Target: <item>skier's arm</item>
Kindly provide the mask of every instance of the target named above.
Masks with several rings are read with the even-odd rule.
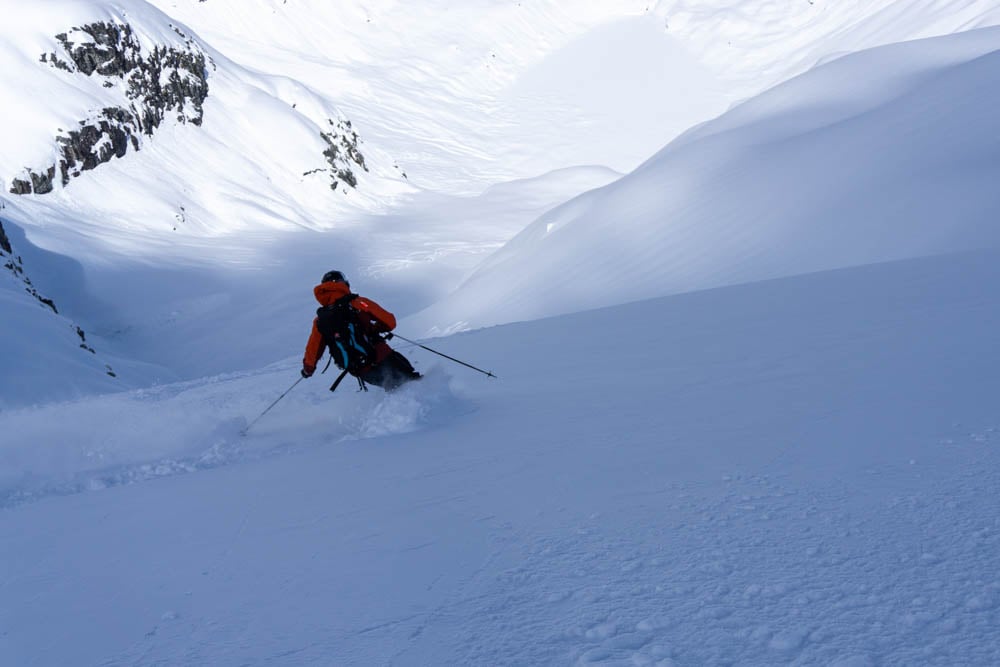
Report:
[[[396,318],[392,313],[384,309],[375,302],[363,297],[358,297],[351,302],[351,306],[363,313],[373,322],[376,330],[380,332],[388,332],[395,328],[396,324]]]
[[[314,373],[318,362],[322,355],[324,350],[324,343],[322,335],[319,331],[317,325],[317,320],[314,320],[310,336],[307,343],[303,360],[303,376],[308,377]]]

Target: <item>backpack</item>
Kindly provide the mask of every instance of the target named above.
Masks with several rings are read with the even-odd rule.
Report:
[[[330,304],[317,309],[317,327],[330,351],[331,357],[339,368],[354,375],[359,375],[375,362],[375,351],[367,336],[361,330],[358,311],[349,304],[359,295],[349,294]]]

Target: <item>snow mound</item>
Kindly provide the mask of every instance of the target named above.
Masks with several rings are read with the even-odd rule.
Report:
[[[942,38],[894,45],[844,57],[776,88],[679,138],[629,175],[601,189],[586,193],[542,216],[486,261],[455,293],[406,322],[419,331],[439,332],[565,313],[668,294],[862,264],[994,246],[1000,242],[996,188],[1000,167],[992,157],[1000,151],[995,108],[999,98],[994,82],[1000,63],[1000,29],[991,28]]]

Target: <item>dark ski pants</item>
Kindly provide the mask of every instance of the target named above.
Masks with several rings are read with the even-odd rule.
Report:
[[[381,387],[387,391],[391,391],[405,383],[422,377],[405,357],[394,349],[384,360],[361,377],[365,383]]]

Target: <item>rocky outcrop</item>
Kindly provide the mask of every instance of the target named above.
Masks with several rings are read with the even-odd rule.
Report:
[[[11,256],[13,255],[12,247],[4,229],[1,220],[0,222],[0,255],[5,254]]]
[[[127,153],[128,149],[140,150],[140,135],[152,136],[155,130],[170,116],[180,123],[201,125],[204,113],[203,104],[209,93],[207,59],[198,45],[175,26],[174,31],[183,39],[183,46],[157,46],[149,53],[144,53],[131,25],[99,22],[72,29],[56,36],[63,52],[42,54],[40,61],[52,67],[84,76],[104,78],[103,87],[120,89],[123,93],[122,105],[106,107],[91,113],[76,129],[65,131],[55,138],[60,156],[56,164],[36,169],[27,168],[23,177],[13,179],[10,192],[14,194],[44,194],[54,190],[57,173],[63,186],[82,173]]]
[[[105,108],[98,119],[83,125],[80,130],[70,131],[65,135],[56,138],[62,158],[59,162],[62,185],[67,185],[71,177],[79,177],[82,171],[93,169],[115,157],[124,157],[130,144],[134,150],[139,150],[139,142],[136,135],[139,127],[134,117],[120,108]]]
[[[342,120],[335,122],[331,119],[327,119],[331,129],[326,132],[321,132],[321,136],[328,146],[323,153],[329,166],[329,171],[331,178],[331,189],[336,190],[341,182],[353,188],[357,188],[357,179],[353,170],[356,166],[368,172],[365,160],[359,148],[360,139],[352,127],[351,120]],[[315,170],[307,173],[314,173],[322,170]]]
[[[50,166],[44,172],[38,173],[28,171],[28,180],[17,179],[13,179],[12,186],[10,192],[13,194],[29,194],[33,192],[40,194],[44,194],[52,191],[55,174],[55,166]]]

